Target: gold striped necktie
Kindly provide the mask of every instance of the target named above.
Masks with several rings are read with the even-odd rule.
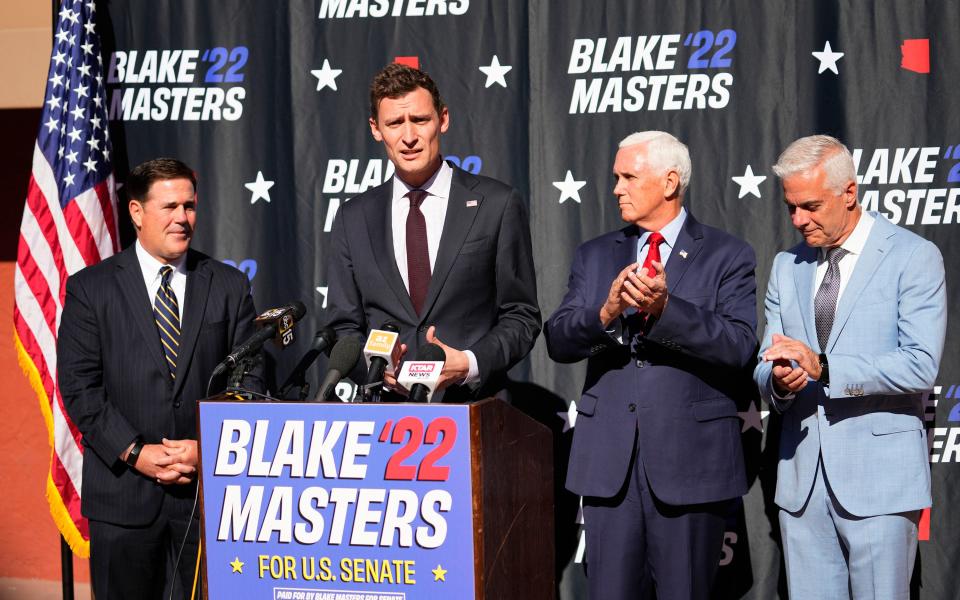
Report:
[[[175,380],[176,365],[179,349],[180,334],[181,334],[178,302],[171,286],[171,279],[173,271],[173,267],[166,265],[160,268],[161,282],[155,297],[153,310],[163,348],[164,353],[170,372],[171,377]]]

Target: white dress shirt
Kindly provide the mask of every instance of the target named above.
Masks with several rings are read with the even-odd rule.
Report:
[[[409,281],[406,245],[406,222],[410,207],[410,201],[405,195],[416,188],[428,193],[419,206],[425,220],[430,264],[432,273],[435,265],[447,209],[451,189],[453,170],[446,162],[442,162],[440,167],[434,175],[418,188],[411,187],[394,174],[393,180],[391,210],[393,245],[396,263],[405,286],[409,292]],[[468,374],[463,383],[472,384],[479,381],[479,368],[475,354],[469,350],[465,350],[469,365]],[[440,331],[436,335],[442,340],[445,332]]]
[[[161,284],[162,278],[160,274],[161,267],[167,266],[149,254],[142,246],[138,239],[135,243],[135,250],[150,302],[152,307],[156,294]],[[185,267],[186,253],[169,265],[175,268],[171,277],[171,286],[177,299],[179,316],[182,325],[183,318],[183,308],[187,275]]]
[[[661,260],[659,261],[662,265],[666,265],[669,258],[678,238],[683,225],[687,216],[685,208],[681,206],[681,209],[677,216],[673,219],[659,231],[664,238],[664,242],[660,244],[659,249]],[[645,261],[649,246],[648,241],[650,236],[653,232],[643,230],[638,238],[637,253],[637,261],[641,267]]]
[[[840,260],[838,264],[840,279],[837,301],[837,306],[852,275],[856,263],[864,248],[875,220],[875,218],[866,211],[862,211],[859,220],[854,229],[845,241],[839,246],[848,252]],[[826,248],[819,248],[818,255],[818,263],[815,274],[814,288],[815,294],[825,276],[828,266],[826,258]]]

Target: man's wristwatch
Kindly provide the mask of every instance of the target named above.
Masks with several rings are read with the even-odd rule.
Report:
[[[821,369],[821,373],[818,381],[826,385],[830,385],[829,368],[827,357],[825,353],[820,353],[818,356],[818,361]]]
[[[137,438],[134,443],[125,461],[129,467],[134,468],[138,459],[140,453],[144,445],[142,438]]]

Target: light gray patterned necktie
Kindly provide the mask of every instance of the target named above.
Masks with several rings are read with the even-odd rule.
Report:
[[[839,247],[829,249],[827,253],[827,260],[828,264],[826,273],[819,287],[814,300],[816,330],[821,353],[825,351],[833,324],[840,285],[839,261],[849,252]]]

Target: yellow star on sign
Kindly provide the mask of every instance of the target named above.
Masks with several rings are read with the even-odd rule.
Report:
[[[237,556],[233,561],[229,563],[232,568],[232,573],[241,573],[242,575],[242,571],[244,564]]]
[[[435,581],[445,581],[445,575],[448,571],[444,569],[438,564],[436,568],[432,572],[435,578]]]

